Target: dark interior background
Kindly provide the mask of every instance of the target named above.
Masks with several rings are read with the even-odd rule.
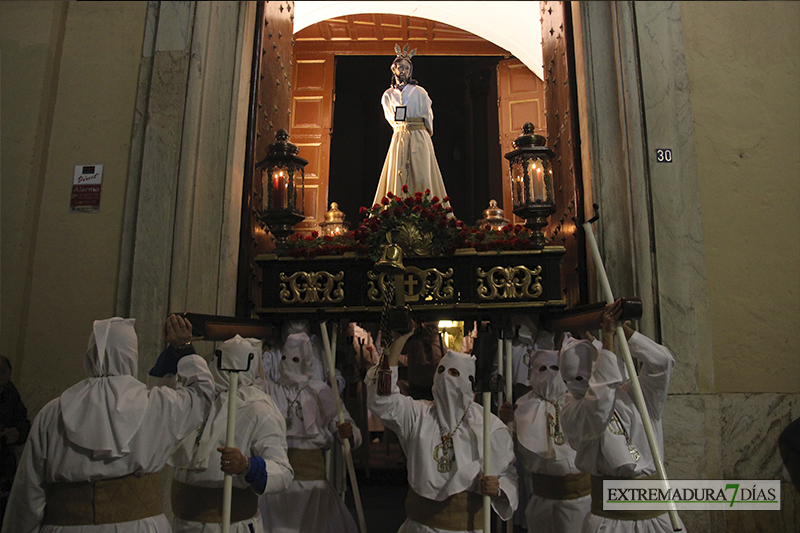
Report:
[[[469,226],[481,217],[491,198],[502,200],[502,179],[505,161],[500,149],[497,101],[496,66],[501,57],[476,57],[428,56],[413,58],[413,76],[428,93],[433,103],[434,123],[433,145],[446,188],[457,218]],[[387,56],[337,56],[328,203],[336,201],[353,228],[363,219],[358,210],[362,206],[371,206],[393,130],[383,116],[380,98],[391,82],[390,66],[394,58]]]

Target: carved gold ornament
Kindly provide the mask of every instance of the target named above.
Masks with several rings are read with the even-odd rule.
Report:
[[[448,268],[444,273],[435,268],[423,269],[411,266],[406,266],[403,278],[403,286],[405,297],[405,302],[431,301],[440,302],[453,300],[455,295],[452,276],[454,272],[452,268]],[[374,302],[383,302],[387,282],[394,278],[386,274],[370,270],[367,274],[369,279],[367,283],[367,297]]]
[[[305,272],[300,271],[287,275],[282,271],[279,276],[281,282],[279,296],[281,302],[285,304],[314,303],[341,303],[344,299],[344,272],[340,271],[335,275],[325,271],[313,272]]]
[[[416,255],[421,256],[432,255],[433,235],[428,232],[420,230],[419,226],[408,221],[404,221],[395,228],[392,232],[392,240],[402,248],[406,256]]]
[[[529,299],[539,298],[543,291],[541,280],[542,265],[537,266],[532,270],[523,265],[512,267],[497,266],[485,271],[481,268],[477,269],[478,279],[477,296],[482,300]]]

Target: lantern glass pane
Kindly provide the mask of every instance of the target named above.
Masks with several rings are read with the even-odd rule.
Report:
[[[550,170],[546,160],[535,158],[526,160],[527,172],[530,179],[530,187],[531,201],[539,203],[548,201],[547,192],[546,179],[550,179]]]
[[[296,194],[295,195],[295,208],[296,212],[305,215],[305,202],[304,179],[304,168],[300,164],[294,167],[293,182]]]
[[[510,162],[510,169],[512,196],[512,202],[514,207],[518,207],[526,205],[529,201],[529,193],[526,186],[524,172],[524,167],[521,159],[517,158]]]
[[[268,187],[271,197],[270,204],[270,209],[283,209],[288,208],[288,196],[289,174],[288,169],[285,165],[269,166],[266,176],[270,178],[264,188]]]

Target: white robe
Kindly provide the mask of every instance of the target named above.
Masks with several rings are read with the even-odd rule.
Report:
[[[61,415],[60,399],[55,399],[45,405],[36,417],[23,453],[6,511],[3,530],[10,533],[47,532],[80,533],[116,533],[167,532],[171,531],[167,518],[163,514],[129,522],[91,526],[41,526],[46,504],[47,485],[51,483],[89,481],[122,477],[131,474],[146,474],[160,472],[176,445],[203,421],[211,404],[214,391],[213,380],[206,363],[199,355],[182,357],[178,364],[178,375],[182,386],[176,390],[166,387],[155,387],[147,392],[147,407],[141,424],[130,442],[130,452],[119,458],[103,460],[93,460],[90,453],[70,443],[66,438]]]
[[[434,449],[441,441],[439,426],[434,411],[435,403],[425,400],[417,400],[401,395],[397,386],[398,369],[392,366],[392,393],[388,396],[377,396],[376,366],[367,372],[368,405],[397,436],[407,459],[409,485],[416,493],[425,498],[441,501],[452,495],[465,491],[480,493],[479,476],[482,472],[483,444],[483,407],[473,402],[459,429],[453,436],[455,455],[454,467],[448,474],[440,473],[433,455]],[[508,429],[495,415],[491,415],[491,454],[492,475],[498,475],[502,496],[492,499],[492,508],[504,520],[511,518],[517,506],[517,475],[514,465],[513,443]],[[398,532],[409,533],[439,533],[438,529],[428,527],[407,518]]]
[[[418,85],[407,85],[401,90],[391,87],[384,92],[382,101],[385,117],[394,130],[375,195],[374,204],[379,204],[389,191],[402,196],[402,186],[407,185],[411,194],[429,189],[431,197],[436,196],[441,200],[447,195],[441,173],[437,162],[431,137],[433,133],[433,121],[432,102],[424,88]],[[406,122],[410,118],[422,118],[426,129],[406,129],[403,122],[395,121],[395,111],[397,106],[407,106]]]
[[[562,424],[570,443],[577,452],[575,463],[578,468],[593,475],[638,478],[655,474],[656,468],[647,441],[641,416],[636,408],[630,382],[624,382],[615,354],[602,348],[594,365],[587,392],[583,398],[576,399],[568,393],[562,413]],[[666,401],[674,360],[669,350],[636,331],[628,342],[632,355],[643,363],[638,377],[660,450],[663,457],[663,438],[661,418]],[[588,513],[583,525],[582,532],[659,533],[671,533],[673,529],[666,513],[654,519],[637,521],[609,519]],[[635,462],[628,449],[625,436],[614,434],[609,426],[615,411],[641,457]]]
[[[281,492],[262,495],[259,499],[259,507],[264,523],[264,531],[268,533],[294,533],[298,532],[321,533],[358,533],[355,521],[344,503],[328,480],[317,480],[305,481],[293,480],[287,489]],[[337,431],[336,425],[338,421],[334,395],[331,387],[321,381],[313,379],[299,393],[297,388],[286,387],[270,380],[265,383],[265,390],[273,399],[280,413],[285,416],[290,402],[298,397],[303,419],[294,418],[286,433],[286,440],[289,448],[326,450],[332,447]],[[361,434],[345,408],[345,420],[352,423],[355,449],[361,444]]]
[[[558,454],[552,452],[553,458],[547,458],[528,448],[537,448],[527,443],[532,440],[526,437],[548,436],[549,417],[555,417],[555,408],[534,393],[529,392],[517,401],[515,415],[518,443],[516,448],[517,454],[526,470],[538,474],[557,476],[581,473],[575,465],[575,452],[568,443],[557,445],[548,437],[553,452],[558,448]],[[591,495],[571,500],[553,500],[541,497],[532,493],[525,511],[525,515],[528,531],[540,533],[576,533],[580,531],[584,519],[590,509]]]
[[[268,397],[266,401],[257,401],[238,407],[236,415],[235,446],[246,456],[257,456],[263,458],[266,464],[267,478],[265,493],[272,493],[285,490],[292,481],[293,473],[287,455],[284,423],[278,409]],[[206,487],[219,488],[223,487],[225,474],[220,469],[220,452],[214,451],[208,461],[208,467],[204,470],[191,470],[180,468],[174,469],[174,479],[184,483]],[[213,533],[221,532],[221,524],[192,522],[174,518],[173,527],[174,532]],[[258,514],[250,519],[232,523],[230,531],[234,533],[262,533],[262,517]],[[233,487],[246,489],[251,486],[245,481],[245,475],[233,476]],[[218,397],[215,403],[224,403],[217,412],[227,415],[227,401],[223,402]],[[214,448],[225,445],[225,435],[222,435]],[[206,425],[213,424],[213,420],[208,419]]]

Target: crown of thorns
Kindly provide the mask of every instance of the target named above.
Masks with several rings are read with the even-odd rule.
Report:
[[[402,58],[410,61],[412,57],[416,54],[417,50],[416,48],[410,51],[409,50],[409,45],[407,44],[401,49],[399,44],[395,44],[395,51],[397,55],[397,58]]]

